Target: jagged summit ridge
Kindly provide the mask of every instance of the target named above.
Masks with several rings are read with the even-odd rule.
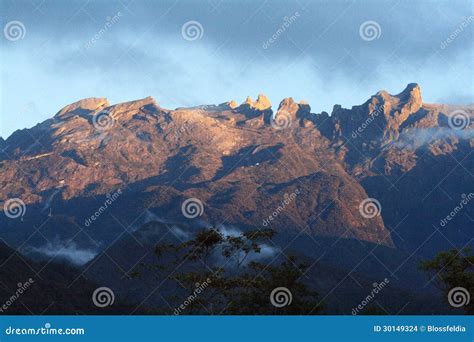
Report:
[[[85,98],[68,105],[62,108],[55,116],[59,118],[64,116],[66,114],[73,112],[91,112],[110,106],[109,102],[108,102],[107,98]]]
[[[143,196],[151,192],[168,193],[157,202],[157,208],[167,213],[185,197],[197,197],[206,204],[206,219],[218,221],[230,213],[232,223],[258,225],[265,213],[255,209],[276,207],[284,194],[296,191],[295,186],[303,184],[306,191],[288,213],[288,221],[281,220],[277,228],[286,229],[291,218],[303,226],[312,222],[312,234],[317,235],[354,237],[373,242],[390,244],[390,237],[381,218],[367,223],[360,215],[357,205],[368,196],[355,178],[360,175],[415,167],[417,162],[413,151],[399,151],[396,144],[408,128],[426,127],[427,121],[436,129],[440,110],[423,107],[419,85],[410,84],[398,95],[379,92],[363,104],[347,109],[336,106],[332,115],[311,113],[309,105],[289,97],[282,100],[274,113],[267,97],[262,94],[255,101],[250,98],[240,106],[231,101],[215,105],[170,110],[159,107],[152,97],[111,105],[103,98],[91,98],[78,101],[60,110],[58,120],[47,120],[29,130],[18,131],[0,145],[5,151],[0,157],[0,202],[14,196],[21,197],[26,204],[47,203],[50,196],[67,201],[109,193],[118,188],[132,188]],[[445,139],[435,153],[448,153],[460,147],[458,140]],[[305,214],[320,211],[327,207],[329,211],[315,222]],[[245,196],[254,190],[258,192],[250,199]],[[39,143],[31,137],[41,137]],[[103,114],[102,121],[94,119]],[[179,209],[175,214],[182,218]]]
[[[242,105],[246,105],[255,110],[262,111],[266,110],[271,108],[271,103],[269,99],[263,94],[259,94],[257,100],[255,101],[249,96],[247,97],[245,101]]]
[[[105,109],[110,116],[117,120],[127,117],[137,113],[142,108],[146,106],[153,106],[159,108],[158,104],[154,98],[150,96],[139,100],[138,100],[121,103],[117,104]]]
[[[368,100],[373,103],[379,101],[389,104],[392,107],[407,107],[411,112],[415,112],[422,107],[423,103],[421,88],[417,83],[409,83],[403,91],[397,94],[393,95],[382,89]]]
[[[55,116],[61,117],[69,113],[91,113],[106,109],[109,113],[125,112],[133,110],[137,110],[146,105],[153,105],[159,107],[156,101],[153,97],[149,96],[143,99],[125,102],[112,105],[108,102],[107,98],[85,98],[70,104],[62,108]],[[384,90],[379,91],[366,102],[375,105],[380,105],[384,104],[392,108],[401,107],[405,107],[411,112],[415,112],[421,108],[423,104],[420,86],[416,83],[409,83],[403,91],[397,94],[393,95]],[[266,95],[260,92],[256,101],[250,96],[240,105],[256,111],[263,111],[270,110],[272,106],[270,101]],[[311,110],[309,105],[304,99],[297,103],[290,97],[286,97],[280,103],[278,109],[290,109],[297,110],[297,106],[307,111]],[[183,107],[175,108],[181,110],[198,108],[212,108],[210,107],[222,108],[227,107],[234,110],[240,108],[236,101],[232,100],[220,104],[216,106],[206,105],[194,107]],[[334,107],[333,112],[343,108],[336,104]]]
[[[105,111],[109,114],[112,115],[123,112],[138,110],[147,105],[151,105],[158,106],[156,101],[153,97],[149,96],[142,99],[120,103],[112,105],[109,102],[107,98],[85,98],[63,107],[55,116],[57,118],[63,118],[72,114],[93,114],[101,111]]]

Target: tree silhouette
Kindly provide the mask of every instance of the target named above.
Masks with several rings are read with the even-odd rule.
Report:
[[[469,292],[471,300],[464,308],[465,312],[469,314],[474,314],[474,255],[469,255],[472,251],[468,249],[461,250],[453,249],[448,251],[437,254],[433,260],[425,261],[421,263],[421,269],[435,274],[433,276],[436,280],[437,286],[441,288],[447,298],[450,290],[456,287],[461,287],[465,289]]]
[[[273,238],[275,233],[272,229],[250,231],[235,235],[225,235],[216,228],[202,230],[192,239],[179,244],[164,244],[155,246],[155,254],[162,263],[151,266],[162,269],[168,266],[172,268],[179,265],[180,272],[171,272],[168,278],[176,282],[184,289],[183,293],[193,293],[183,312],[188,314],[319,314],[323,308],[323,304],[318,300],[318,294],[310,289],[303,281],[308,266],[298,261],[296,256],[291,256],[283,261],[272,260],[269,264],[259,261],[255,257],[261,253],[264,242]],[[283,301],[275,306],[270,298],[272,291],[278,288],[286,288],[286,297],[278,298]],[[179,306],[183,300],[183,296],[178,295],[168,299]],[[194,289],[200,289],[205,283],[205,287],[197,296]]]

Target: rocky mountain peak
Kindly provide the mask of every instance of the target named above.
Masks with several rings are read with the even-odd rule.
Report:
[[[238,107],[238,105],[236,101],[234,100],[232,100],[228,102],[227,105],[232,109],[234,109]]]
[[[271,107],[271,103],[267,97],[263,94],[259,94],[256,102],[255,107],[260,110],[265,110],[270,108]]]
[[[373,104],[378,103],[383,103],[393,108],[405,109],[412,113],[417,111],[421,108],[423,103],[420,86],[416,83],[409,83],[403,91],[398,94],[394,95],[389,94],[387,91],[383,90],[379,91],[376,95],[371,97],[369,101]]]
[[[397,95],[396,96],[400,98],[415,97],[422,99],[421,98],[421,90],[420,86],[416,83],[409,83],[403,91]]]
[[[310,107],[307,101],[303,100],[297,103],[292,97],[289,97],[285,98],[280,102],[278,110],[285,110],[291,112],[295,112],[295,113],[299,110],[306,111],[304,112],[308,112],[310,111]]]
[[[154,98],[150,96],[147,97],[142,99],[131,101],[120,103],[115,105],[111,107],[112,110],[117,111],[123,111],[136,110],[142,108],[142,107],[150,104],[154,105],[158,105],[157,104]]]
[[[274,116],[268,98],[261,93],[255,102],[250,96],[244,104],[236,108],[235,100],[215,106],[201,106],[171,110],[160,109],[152,97],[111,105],[103,98],[84,99],[63,108],[57,115],[67,115],[66,119],[48,120],[30,129],[15,133],[6,141],[0,140],[0,151],[6,149],[0,156],[0,204],[13,196],[20,197],[27,205],[39,207],[37,220],[41,223],[44,208],[53,207],[53,215],[63,205],[76,209],[76,201],[86,201],[93,196],[102,196],[119,188],[130,188],[134,195],[148,199],[151,192],[158,197],[154,209],[176,220],[183,219],[180,209],[183,198],[192,196],[200,199],[206,206],[205,219],[212,223],[230,215],[232,224],[251,225],[259,224],[267,213],[257,208],[276,208],[286,194],[301,190],[297,200],[274,225],[275,230],[286,231],[296,222],[303,227],[311,222],[311,234],[315,236],[358,238],[369,242],[391,245],[390,236],[381,217],[368,221],[359,213],[359,205],[368,195],[363,188],[369,181],[378,182],[382,175],[396,182],[406,172],[414,170],[421,175],[437,165],[429,160],[418,163],[417,151],[403,148],[410,127],[420,128],[421,120],[433,119],[433,129],[422,134],[429,135],[437,128],[439,107],[417,109],[422,103],[419,85],[410,84],[398,95],[380,92],[361,105],[347,109],[335,104],[332,116],[326,113],[312,114],[308,105],[288,97],[281,101]],[[439,151],[459,154],[460,160],[473,148],[464,141],[444,138],[440,135]],[[322,211],[322,215],[315,222],[309,214]],[[410,180],[406,185],[408,195],[416,182]],[[141,201],[133,210],[143,212]],[[80,216],[90,215],[88,208],[82,210]],[[449,134],[444,128],[438,134]],[[102,225],[105,230],[115,225]],[[178,208],[177,212],[170,212],[169,208]],[[166,198],[159,193],[170,193]],[[32,137],[41,137],[39,143]],[[256,194],[247,198],[254,189]],[[108,114],[99,118],[102,111]]]
[[[248,104],[246,105],[252,106],[254,102],[251,96],[247,96],[247,97],[244,103],[242,104]]]
[[[255,101],[249,96],[247,97],[245,103],[244,101],[244,105],[248,105],[251,108],[255,110],[263,111],[271,108],[271,103],[267,97],[263,94],[259,94],[257,100]]]
[[[109,106],[110,105],[107,98],[87,98],[80,100],[64,107],[54,116],[57,117],[62,117],[69,113],[79,114],[83,114],[88,112],[92,112]]]
[[[280,103],[277,113],[284,113],[290,117],[293,122],[298,122],[301,127],[307,127],[311,120],[307,121],[310,117],[310,111],[311,109],[309,105],[306,101],[301,101],[297,104],[292,97],[288,97],[283,99]]]
[[[379,108],[378,106],[383,105],[383,110],[386,120],[384,136],[390,139],[399,135],[401,126],[406,122],[409,117],[416,113],[422,108],[423,104],[421,93],[421,89],[417,83],[409,83],[403,91],[396,95],[388,95],[389,99],[385,99],[379,104],[375,104],[374,109]]]
[[[298,104],[296,103],[295,102],[292,97],[289,97],[285,98],[280,102],[278,110],[289,110],[293,109],[294,110],[298,110]]]
[[[121,103],[114,105],[107,109],[108,114],[115,119],[118,119],[130,117],[142,108],[148,105],[150,105],[158,108],[158,105],[154,98],[150,96],[139,100],[138,100]]]
[[[419,110],[422,106],[423,102],[421,93],[421,89],[418,84],[414,83],[410,83],[402,92],[395,96],[403,103],[404,103],[410,108],[408,108],[411,112],[415,112]]]

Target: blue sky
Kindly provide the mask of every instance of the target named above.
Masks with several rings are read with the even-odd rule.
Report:
[[[233,99],[242,103],[247,95],[255,97],[261,92],[265,93],[276,107],[283,97],[293,96],[296,100],[304,99],[310,103],[313,112],[330,111],[335,103],[348,107],[364,102],[371,95],[382,89],[398,94],[409,82],[421,84],[425,103],[474,103],[473,67],[474,55],[474,3],[469,0],[439,1],[424,0],[362,1],[257,1],[204,0],[200,1],[83,1],[1,0],[0,17],[3,34],[0,41],[0,135],[6,139],[14,130],[32,126],[51,117],[63,106],[85,97],[107,97],[111,104],[151,96],[164,108],[219,103]],[[190,21],[198,22],[198,40],[182,34],[183,26]],[[22,39],[17,39],[5,29],[13,20],[23,24]],[[360,32],[365,22],[375,22],[375,39]]]

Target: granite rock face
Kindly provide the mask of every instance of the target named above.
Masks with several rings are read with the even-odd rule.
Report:
[[[83,225],[84,218],[91,215],[91,202],[120,190],[132,201],[120,209],[112,206],[108,212],[129,227],[142,218],[145,211],[151,210],[172,221],[188,220],[182,215],[181,204],[187,198],[197,198],[203,205],[201,224],[230,224],[246,229],[269,226],[282,233],[295,236],[302,233],[310,239],[321,237],[354,239],[387,246],[412,250],[432,232],[432,225],[439,221],[438,212],[445,210],[448,214],[457,197],[473,192],[473,108],[424,104],[418,84],[410,84],[399,94],[393,96],[382,90],[361,105],[346,109],[336,105],[332,113],[313,114],[307,102],[285,98],[274,113],[268,98],[261,94],[255,102],[250,97],[240,106],[234,101],[213,105],[171,110],[160,107],[152,97],[111,106],[105,98],[88,98],[64,107],[53,117],[29,129],[20,130],[0,142],[0,206],[12,198],[20,198],[28,209],[22,222],[1,216],[5,239],[14,244],[21,242],[22,230],[30,229],[26,223],[40,225],[48,213],[51,236],[69,234],[67,226]],[[462,215],[455,231],[444,234],[452,244],[467,243],[472,237],[467,216]],[[381,212],[370,219],[361,214],[361,204],[368,198],[375,198],[381,203]],[[104,218],[92,233],[98,240],[105,239],[114,220]],[[456,112],[470,120],[463,128],[453,128],[451,112]],[[429,248],[445,246],[441,240]],[[467,209],[464,214],[471,215],[473,209]]]

